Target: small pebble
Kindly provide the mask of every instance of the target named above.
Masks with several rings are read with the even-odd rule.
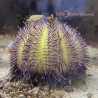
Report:
[[[4,80],[0,80],[0,85],[3,81]]]
[[[0,93],[0,98],[3,98],[1,94]]]
[[[65,86],[65,91],[68,92],[73,92],[73,88],[70,86]]]
[[[92,98],[92,94],[90,93],[88,93],[87,96],[87,98]]]
[[[38,94],[39,89],[40,88],[37,87],[33,88],[33,94]]]
[[[93,76],[91,74],[87,74],[87,76]]]
[[[49,91],[49,87],[47,86],[46,86],[43,88],[45,89],[43,90],[48,92]]]
[[[26,98],[26,96],[22,94],[21,95],[20,94],[18,98]]]
[[[32,91],[34,90],[29,90],[28,92],[29,94],[34,92]]]
[[[29,98],[33,98],[30,96],[26,97]]]
[[[7,88],[11,86],[10,82],[6,82],[4,85],[4,88]]]
[[[1,83],[0,85],[0,89],[3,89],[3,85]]]
[[[0,89],[4,88],[3,87],[2,83],[3,81],[4,80],[0,80]]]
[[[11,97],[8,93],[5,98],[11,98]]]
[[[63,97],[57,96],[54,98],[61,98]]]

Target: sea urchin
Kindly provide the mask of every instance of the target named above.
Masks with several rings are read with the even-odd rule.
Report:
[[[25,78],[27,82],[36,83],[46,85],[48,84],[50,86],[57,85],[62,84],[60,85],[67,84],[72,81],[77,80],[82,78],[82,76],[85,76],[86,68],[88,61],[87,46],[85,42],[77,31],[69,26],[65,23],[62,23],[58,21],[58,20],[51,17],[49,18],[45,18],[47,17],[40,15],[42,16],[36,16],[37,17],[35,20],[34,16],[30,17],[26,23],[25,22],[25,27],[19,30],[19,33],[14,42],[13,42],[11,54],[11,71],[10,69],[11,75],[11,80],[13,81],[21,80],[19,79]]]

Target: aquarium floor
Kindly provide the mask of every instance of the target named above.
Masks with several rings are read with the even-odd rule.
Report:
[[[61,97],[53,97],[53,98],[98,98],[98,49],[96,48],[94,48],[90,46],[88,46],[89,53],[90,57],[90,61],[87,72],[87,76],[86,83],[84,84],[80,84],[76,87],[73,87],[73,90],[68,92],[64,91],[66,90],[60,91],[61,92],[66,95],[64,95]],[[0,51],[0,56],[2,60],[0,60],[0,80],[8,78],[7,77],[7,73],[8,75],[10,67],[10,63],[9,56],[10,56],[9,51],[8,52],[6,48],[3,49],[1,46]],[[53,95],[58,96],[59,96],[58,90],[55,90],[55,93],[57,93]],[[0,94],[2,95],[2,90],[0,90]],[[47,95],[47,98],[52,98],[52,97],[49,97]]]

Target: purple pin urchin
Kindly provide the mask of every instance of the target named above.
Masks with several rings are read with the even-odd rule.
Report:
[[[33,16],[29,20],[25,25],[25,27],[19,30],[19,33],[14,42],[13,42],[11,54],[11,71],[10,69],[11,75],[11,80],[14,81],[21,80],[19,79],[25,78],[27,82],[36,83],[46,85],[48,84],[50,86],[52,85],[67,84],[71,81],[82,79],[82,76],[85,76],[86,70],[86,66],[88,65],[88,61],[87,46],[85,42],[78,32],[66,24],[64,23],[60,23],[58,20],[50,18],[49,19],[45,17],[44,16],[35,20],[32,18]],[[52,21],[49,20],[52,19]]]

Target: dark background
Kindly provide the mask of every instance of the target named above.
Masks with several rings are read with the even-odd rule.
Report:
[[[98,46],[98,4],[98,0],[0,0],[0,34],[17,34],[18,29],[18,25],[19,27],[23,27],[24,26],[23,21],[27,21],[26,20],[30,15],[41,14],[48,16],[52,14],[56,17],[56,12],[62,12],[66,10],[67,10],[73,13],[94,13],[94,16],[81,16],[83,17],[77,16],[69,16],[71,17],[60,16],[58,17],[60,21],[66,22],[74,28],[78,28],[77,29],[86,40],[86,42],[90,45],[94,46]]]

